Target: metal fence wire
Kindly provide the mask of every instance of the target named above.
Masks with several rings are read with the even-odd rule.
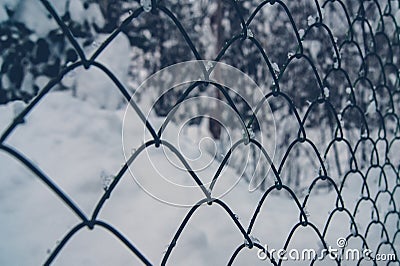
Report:
[[[282,259],[277,262],[266,249],[251,236],[253,227],[258,222],[257,218],[267,196],[274,191],[285,190],[292,195],[294,201],[298,207],[300,215],[298,223],[288,233],[284,248],[287,248],[297,228],[303,226],[309,227],[316,232],[323,246],[327,248],[325,237],[333,216],[340,211],[350,217],[352,230],[346,238],[360,238],[365,248],[370,245],[367,240],[370,228],[375,225],[381,228],[381,240],[374,252],[378,253],[383,246],[389,247],[396,256],[395,261],[388,261],[387,265],[399,265],[399,252],[396,247],[400,241],[400,182],[398,161],[392,154],[400,138],[400,85],[400,29],[396,22],[393,10],[395,6],[400,7],[400,1],[366,0],[353,1],[358,7],[357,12],[349,12],[346,0],[326,0],[323,4],[315,0],[313,4],[318,12],[318,17],[301,35],[289,9],[282,0],[269,0],[260,2],[247,21],[239,10],[237,0],[226,1],[235,8],[243,30],[225,43],[215,60],[219,61],[235,41],[248,39],[255,44],[274,80],[272,90],[260,102],[267,100],[272,101],[278,97],[285,98],[296,117],[298,124],[298,135],[285,152],[280,164],[271,166],[276,183],[264,191],[247,227],[240,221],[222,199],[213,198],[212,189],[220,172],[216,173],[210,186],[206,188],[196,174],[189,168],[185,168],[204,193],[204,197],[190,209],[175,233],[162,260],[162,265],[166,265],[190,218],[194,215],[200,206],[206,204],[216,204],[222,207],[245,239],[232,253],[228,265],[233,264],[239,253],[245,249],[259,249],[264,250],[272,264],[281,265]],[[61,70],[57,77],[49,81],[0,136],[0,149],[20,162],[49,187],[75,214],[81,220],[63,238],[45,260],[45,265],[50,265],[60,253],[72,236],[84,228],[102,227],[118,238],[138,258],[146,265],[153,265],[141,251],[140,247],[136,246],[113,226],[98,219],[98,215],[130,165],[140,153],[152,146],[158,147],[164,145],[171,149],[170,144],[163,140],[162,132],[158,132],[146,119],[135,101],[131,101],[131,94],[106,66],[95,60],[125,27],[130,27],[130,23],[146,12],[166,15],[174,23],[198,61],[202,60],[187,32],[167,4],[156,0],[141,1],[143,6],[132,12],[109,36],[97,49],[89,59],[68,27],[59,16],[50,2],[46,0],[39,0],[55,20],[79,56],[79,60]],[[11,146],[6,143],[7,139],[37,105],[63,78],[67,74],[79,66],[101,69],[114,83],[116,88],[130,104],[139,115],[153,139],[139,147],[121,168],[115,178],[99,200],[95,209],[90,217],[83,213],[74,202],[43,171],[28,158]],[[280,88],[279,84],[285,68],[277,74],[257,36],[249,33],[252,20],[267,5],[281,5],[289,17],[298,42],[297,52],[288,57],[286,67],[293,60],[304,58],[312,68],[320,86],[320,97],[309,105],[304,117],[300,117],[293,99]],[[321,169],[319,176],[309,184],[308,192],[316,188],[316,183],[323,182],[330,184],[337,195],[335,205],[331,212],[323,230],[319,230],[308,218],[305,208],[309,199],[309,193],[303,198],[297,197],[293,189],[281,179],[281,170],[295,143],[308,143],[313,149]],[[315,28],[327,31],[338,60],[322,78],[313,60],[303,51],[303,39]],[[326,150],[319,150],[316,144],[307,137],[306,119],[312,109],[325,103],[335,116],[336,126],[334,137],[326,142]],[[340,181],[335,181],[329,177],[325,165],[325,159],[331,148],[338,143],[345,143],[351,158],[349,170],[341,174]],[[348,25],[347,37],[340,44],[334,39],[331,28],[324,23],[323,7],[334,3],[345,12]],[[350,97],[345,107],[339,110],[332,104],[324,91],[326,87],[333,90],[326,81],[335,72],[340,72],[348,84]],[[368,123],[358,98],[357,85],[362,82],[368,85],[371,92],[378,119],[375,123]],[[342,196],[342,192],[348,179],[353,173],[362,177],[361,194],[353,209],[349,209]],[[352,142],[346,138],[341,120],[350,112],[358,112],[360,119],[365,122],[363,129],[357,137],[357,141]],[[348,72],[342,68],[342,60],[346,52],[346,44],[355,47],[362,62],[361,69],[356,70],[357,76],[350,80]],[[357,217],[357,209],[365,201],[373,206],[371,219],[364,233],[359,230],[355,221]],[[371,56],[379,63],[378,80],[372,80],[368,67]],[[356,154],[366,142],[372,149],[365,162],[359,162]],[[377,29],[373,29],[368,12],[368,8],[375,8],[379,13]],[[374,169],[379,171],[379,182],[375,184],[368,181],[368,173]],[[263,149],[262,145],[247,132],[247,141],[258,149]],[[387,228],[389,219],[395,219],[397,225],[394,233],[389,233]],[[383,55],[378,48],[378,40],[386,45],[388,53]],[[236,111],[235,104],[228,94],[224,94],[227,103]],[[378,209],[378,202],[383,197],[388,198],[383,209]],[[222,168],[231,154],[232,149],[220,163]],[[188,95],[185,90],[176,105],[183,101]],[[184,162],[184,157],[175,148],[173,152]],[[360,256],[357,266],[369,259]],[[395,73],[395,81],[389,81],[389,73]],[[360,21],[365,25],[356,29],[355,24]],[[335,258],[337,265],[342,265],[340,258]],[[368,37],[373,41],[372,45],[367,44]],[[372,258],[373,265],[378,263]],[[371,132],[377,132],[376,137]],[[361,34],[362,38],[356,38]]]

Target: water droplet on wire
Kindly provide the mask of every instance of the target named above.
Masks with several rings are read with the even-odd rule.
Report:
[[[254,36],[253,31],[252,33],[251,29],[247,29],[247,37],[249,38],[253,38]]]
[[[278,75],[279,75],[280,71],[280,69],[277,63],[272,63],[272,67],[274,71],[275,74]]]
[[[109,189],[109,188],[111,184],[114,179],[114,176],[112,175],[107,174],[104,170],[103,170],[100,175],[102,186],[105,192],[106,191]]]
[[[289,52],[287,56],[289,60],[291,58],[295,55],[295,53],[291,52]]]
[[[309,15],[311,16],[308,16],[307,20],[307,24],[308,26],[312,26],[316,21],[316,20],[313,16]]]
[[[304,29],[301,29],[297,32],[299,33],[299,37],[302,39],[304,37],[305,33]]]
[[[329,98],[330,94],[330,91],[328,87],[324,87],[323,92],[324,90],[324,96],[325,98]]]

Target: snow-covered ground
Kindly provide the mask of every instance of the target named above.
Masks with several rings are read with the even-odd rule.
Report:
[[[14,147],[45,173],[90,218],[98,202],[104,193],[104,185],[117,174],[126,160],[124,152],[132,153],[150,137],[137,115],[124,116],[122,97],[110,80],[97,69],[91,67],[87,72],[81,68],[68,74],[62,81],[69,87],[76,89],[76,97],[72,97],[70,92],[50,92],[8,138],[5,144]],[[169,151],[149,147],[137,157],[99,213],[98,219],[112,225],[134,245],[153,265],[159,265],[169,244],[190,208],[176,205],[191,205],[205,197],[186,170],[180,168],[175,157]],[[42,265],[66,234],[82,220],[37,177],[18,161],[5,152],[0,151],[0,265]],[[168,261],[170,265],[225,265],[237,247],[244,242],[244,238],[228,214],[217,204],[201,206],[192,217],[176,244]],[[74,235],[55,259],[54,265],[140,265],[139,259],[109,232],[100,227],[91,230],[84,228]],[[287,192],[281,191],[269,195],[264,203],[251,233],[263,246],[267,244],[270,250],[282,248],[291,230],[299,221],[299,208]],[[263,194],[260,190],[249,192],[249,184],[237,174],[237,170],[226,167],[219,179],[212,194],[221,198],[237,216],[245,230]],[[189,163],[204,183],[209,183],[220,164],[201,148],[211,140],[206,138],[200,144],[191,142],[200,138],[195,133],[202,130],[194,126],[184,132],[171,122],[162,136],[186,155]],[[12,10],[19,5],[15,18],[35,30],[32,39],[46,36],[50,30],[59,28],[39,1],[0,0],[0,23],[8,18],[6,7]],[[127,38],[120,34],[101,54],[96,60],[107,66],[125,86],[129,83],[128,71],[132,51]],[[336,191],[313,191],[305,206],[310,220],[322,233],[331,212],[336,206]],[[351,235],[350,218],[343,212],[333,215],[325,238],[328,244],[337,249],[337,239]],[[298,227],[288,248],[321,250],[321,243],[311,227]],[[70,0],[72,19],[82,22],[84,18],[101,26],[104,20],[96,4],[84,11],[82,0]],[[351,174],[342,193],[345,206],[351,213],[361,195],[362,179],[358,174]],[[358,232],[364,236],[371,221],[378,217],[366,200],[359,207],[355,216]],[[10,124],[17,112],[21,110],[21,103],[15,102],[0,107],[0,134]],[[267,261],[258,260],[256,249],[245,249],[236,258],[235,265],[269,265]],[[385,238],[379,226],[375,225],[369,229],[367,243],[374,252]],[[386,193],[377,203],[380,220],[393,208]],[[397,215],[393,214],[385,222],[388,236],[391,241],[399,227]],[[380,173],[374,169],[367,179],[372,199],[379,189],[377,178]],[[106,35],[97,35],[93,45],[84,49],[89,56],[105,39]],[[64,13],[66,1],[50,1],[60,15]],[[396,177],[387,171],[388,191],[394,191]],[[360,238],[350,238],[348,247],[362,250]],[[309,261],[288,261],[282,265],[309,265]],[[48,79],[39,76],[35,83],[42,89]],[[399,189],[392,197],[398,209],[400,205]],[[161,118],[149,117],[153,125],[161,126]],[[394,253],[387,245],[382,245],[380,253]],[[332,261],[326,260],[315,265],[335,265]],[[283,124],[284,128],[297,128],[297,124]],[[318,140],[321,134],[312,134],[307,137]],[[394,244],[400,250],[399,233]],[[203,38],[210,48],[212,40]],[[144,79],[147,72],[136,74]],[[351,261],[341,265],[356,265]],[[310,175],[306,181],[316,178]]]
[[[125,161],[121,141],[123,110],[113,111],[100,109],[92,103],[73,98],[69,92],[54,92],[47,95],[27,118],[26,123],[19,126],[6,142],[21,152],[43,171],[90,217],[97,202],[104,192],[103,187],[104,179],[117,173]],[[70,229],[81,220],[42,182],[25,167],[5,152],[0,152],[0,240],[0,265],[38,265],[43,263],[57,244]],[[163,254],[189,209],[168,204],[154,198],[140,188],[131,174],[127,172],[99,214],[99,219],[112,225],[128,239],[155,265],[160,264]],[[232,220],[222,208],[215,204],[202,206],[189,221],[171,254],[168,265],[226,265],[234,250],[245,240]],[[99,226],[92,231],[84,228],[71,239],[56,258],[54,265],[138,265],[139,261],[119,240]],[[131,166],[131,171],[138,181],[161,199],[173,201],[195,202],[203,197],[199,188],[180,188],[179,192],[149,186],[158,183],[163,186],[162,176],[194,186],[194,182],[186,172],[171,166],[167,157],[155,148],[149,148],[147,153],[143,152]],[[262,245],[267,244],[269,248],[282,248],[293,226],[299,221],[299,210],[288,194],[283,191],[278,195],[270,195],[265,202],[258,217],[252,233]],[[262,194],[262,191],[248,192],[248,184],[237,177],[234,170],[227,168],[215,187],[214,195],[220,195],[239,181],[222,199],[239,218],[240,223],[246,228]],[[331,210],[335,207],[336,195],[332,191],[328,193],[311,194],[307,207],[310,220],[322,231]],[[349,218],[343,213],[338,213],[329,227],[326,239],[331,246],[336,247],[336,239],[350,235]],[[308,226],[297,230],[288,248],[314,248],[319,251],[321,245],[317,237]],[[139,118],[130,118],[124,128],[124,134],[131,136],[133,148],[143,141],[143,127]],[[354,201],[360,194],[361,179],[354,177],[343,193],[346,207],[353,211]],[[258,260],[256,249],[242,251],[237,257],[235,265],[268,265],[267,261]],[[0,126],[1,132],[13,120],[16,103],[0,107]],[[371,206],[366,204],[356,216],[360,232],[364,233],[371,218]],[[197,173],[204,182],[211,179],[218,166],[218,162],[212,162],[210,166]],[[378,227],[373,228],[368,238],[369,245],[374,249],[380,241],[381,235]],[[198,148],[188,138],[180,143],[188,153],[196,154]],[[179,131],[172,123],[165,138],[177,136]],[[397,226],[394,219],[388,226],[390,238],[395,232]],[[350,246],[359,247],[361,242],[358,238],[349,242]],[[212,159],[205,153],[202,160],[206,163]],[[310,264],[306,262],[299,262],[295,265]],[[386,207],[379,211],[388,212]],[[384,247],[381,251],[391,251]]]

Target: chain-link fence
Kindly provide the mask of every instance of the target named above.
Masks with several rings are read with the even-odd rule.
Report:
[[[239,253],[248,248],[261,250],[271,264],[280,265],[284,260],[275,258],[252,234],[253,225],[264,222],[257,219],[261,209],[266,203],[267,196],[276,191],[288,191],[300,213],[298,222],[289,233],[283,249],[287,249],[295,232],[301,227],[308,227],[315,232],[324,248],[328,250],[326,239],[327,229],[333,224],[336,213],[345,213],[351,221],[348,235],[344,236],[344,241],[354,238],[362,240],[362,248],[370,248],[368,236],[371,226],[379,226],[381,237],[374,254],[378,254],[385,245],[395,256],[384,265],[399,265],[400,229],[400,199],[399,154],[396,149],[399,141],[400,83],[400,29],[396,22],[400,1],[372,1],[362,0],[349,3],[344,0],[311,1],[317,11],[317,16],[309,18],[307,29],[300,29],[284,1],[261,1],[251,15],[245,19],[236,0],[227,1],[236,11],[242,30],[225,43],[214,61],[219,62],[235,42],[248,39],[257,48],[272,79],[271,91],[258,100],[257,107],[273,102],[277,99],[283,100],[288,107],[296,125],[296,136],[284,150],[279,150],[282,159],[277,163],[271,161],[268,150],[254,137],[251,127],[259,107],[251,117],[244,118],[227,88],[218,84],[213,84],[218,89],[220,100],[225,101],[242,120],[244,127],[243,138],[225,149],[229,150],[220,161],[220,166],[209,186],[203,184],[196,172],[192,170],[179,150],[163,139],[163,129],[171,118],[167,113],[168,120],[158,132],[147,119],[129,91],[106,66],[96,60],[124,28],[129,27],[131,22],[147,12],[168,17],[174,23],[197,60],[203,60],[183,25],[164,1],[142,0],[140,8],[131,12],[118,28],[102,43],[89,59],[76,39],[49,1],[39,0],[59,25],[80,59],[62,69],[58,75],[43,87],[1,135],[0,149],[23,164],[49,187],[75,214],[81,221],[68,231],[46,260],[45,265],[51,264],[74,235],[84,228],[102,227],[115,236],[146,265],[153,265],[141,251],[141,246],[136,246],[113,226],[98,219],[98,215],[130,166],[141,153],[150,147],[164,147],[175,153],[204,195],[187,213],[172,239],[162,259],[162,265],[166,264],[189,221],[201,205],[220,205],[246,240],[234,250],[228,264],[233,264]],[[152,139],[144,143],[129,157],[99,200],[91,216],[87,215],[37,165],[13,147],[7,144],[7,140],[35,107],[68,73],[81,66],[86,69],[97,68],[104,72],[115,84],[115,90],[119,91],[141,119]],[[276,184],[265,188],[248,226],[243,224],[221,198],[213,198],[213,187],[219,185],[217,181],[222,170],[235,149],[241,145],[251,145],[267,159]],[[277,5],[285,11],[297,42],[297,51],[290,52],[280,69],[269,59],[268,52],[263,46],[264,41],[251,31],[252,22],[263,9]],[[305,113],[298,110],[296,95],[287,94],[282,86],[287,70],[295,60],[310,66],[318,85],[318,97],[309,103]],[[296,145],[307,145],[312,152],[319,170],[318,176],[309,183],[300,185],[307,188],[303,196],[298,195],[294,187],[282,178],[282,169],[295,162],[290,159]],[[323,229],[316,227],[309,219],[306,209],[311,193],[320,188],[322,184],[329,187],[337,196]],[[330,65],[320,68],[314,57],[306,54],[305,43],[314,30],[327,35],[326,40],[334,54]],[[329,8],[342,12],[344,22],[347,26],[345,38],[337,40],[333,33],[335,25],[329,25]],[[359,188],[360,197],[354,202],[347,202],[342,195],[347,183],[357,175],[363,184]],[[356,222],[359,206],[365,203],[371,204],[371,218],[363,231],[359,229]],[[308,130],[327,126],[331,124],[330,135],[316,137],[325,139],[322,144],[308,137]],[[205,81],[195,81],[179,95],[175,107],[188,98],[194,88],[205,85]],[[208,76],[213,72],[214,68],[203,64],[201,75]],[[322,110],[327,113],[329,124],[318,123]],[[357,265],[371,259],[361,255],[356,261]],[[379,172],[376,183],[371,181],[371,171]],[[342,262],[341,256],[333,258],[339,266]],[[387,229],[389,219],[396,228]],[[372,257],[373,264],[383,263]],[[328,170],[328,159],[334,158]],[[250,212],[254,206],[247,206]],[[298,88],[300,96],[302,88]]]

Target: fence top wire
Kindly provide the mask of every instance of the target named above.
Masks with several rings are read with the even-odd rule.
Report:
[[[147,10],[156,15],[163,14],[173,22],[197,60],[203,60],[183,25],[164,1],[151,0],[131,13],[88,58],[68,27],[63,21],[50,2],[46,0],[39,0],[55,20],[62,31],[79,56],[79,61],[67,66],[59,72],[58,76],[48,82],[0,136],[0,149],[22,163],[51,189],[76,215],[81,221],[66,234],[49,256],[44,264],[51,264],[69,240],[83,228],[102,227],[121,241],[146,265],[153,265],[137,247],[113,226],[98,219],[98,215],[132,162],[144,151],[150,147],[164,146],[176,155],[204,194],[204,198],[199,200],[188,212],[176,231],[162,260],[162,265],[166,264],[190,218],[194,215],[201,205],[219,205],[234,223],[245,241],[234,250],[228,264],[231,265],[242,250],[256,248],[264,251],[273,265],[281,265],[282,259],[277,262],[265,248],[252,238],[251,234],[259,213],[269,195],[274,191],[284,190],[290,194],[300,213],[299,220],[289,233],[283,248],[288,247],[294,234],[299,227],[308,226],[320,240],[323,246],[327,248],[325,237],[335,214],[339,212],[346,213],[351,221],[351,226],[355,231],[346,238],[360,238],[363,244],[368,247],[367,237],[371,226],[375,224],[381,226],[382,240],[379,246],[387,245],[399,259],[395,243],[400,231],[400,211],[396,197],[396,191],[400,188],[399,166],[394,165],[389,155],[389,150],[399,139],[399,117],[396,99],[399,93],[399,71],[396,52],[400,44],[400,29],[393,14],[394,5],[400,6],[400,1],[358,1],[359,10],[352,18],[344,0],[326,0],[321,4],[317,0],[313,1],[319,17],[301,35],[290,10],[284,2],[279,0],[267,0],[260,3],[246,20],[240,11],[237,1],[231,0],[227,1],[234,9],[243,29],[226,42],[213,61],[219,62],[234,43],[247,39],[257,48],[273,80],[273,85],[270,92],[260,99],[250,121],[240,121],[245,131],[245,137],[233,145],[224,157],[209,186],[205,186],[180,152],[174,145],[163,139],[163,131],[175,113],[169,113],[162,127],[157,131],[145,116],[136,102],[131,100],[131,95],[128,90],[106,66],[95,60],[120,33]],[[87,216],[69,196],[48,176],[17,149],[5,143],[8,138],[38,104],[68,73],[81,66],[86,69],[97,68],[104,72],[138,115],[153,139],[141,145],[123,165],[110,185],[98,202],[91,216]],[[252,145],[261,151],[263,155],[271,165],[276,182],[263,193],[247,227],[240,222],[231,209],[224,201],[213,197],[212,193],[222,169],[236,148],[247,144]],[[271,160],[267,150],[256,140],[252,138],[249,129],[262,105],[276,98],[281,98],[288,104],[298,125],[297,138],[290,144],[279,165],[275,165]],[[278,5],[284,9],[289,19],[297,44],[297,51],[289,56],[278,75],[261,42],[250,30],[253,20],[269,5]],[[309,145],[315,153],[320,169],[318,177],[313,180],[304,199],[298,198],[292,188],[281,179],[281,172],[293,148],[297,144]],[[302,118],[292,99],[281,87],[280,82],[290,64],[297,60],[302,60],[310,66],[319,86],[320,97],[311,103]],[[319,230],[309,219],[305,210],[310,195],[320,181],[331,185],[337,197],[335,207],[331,212],[323,230]],[[323,76],[311,58],[304,51],[303,42],[313,29],[326,32],[338,63]],[[307,137],[306,124],[311,113],[320,105],[324,105],[334,114],[335,128],[335,137],[328,142],[326,150],[320,150],[314,142]],[[342,173],[343,177],[338,184],[329,176],[325,164],[325,159],[333,146],[338,143],[345,143],[351,158],[351,169],[346,173]],[[331,75],[338,72],[343,75],[349,88],[350,99],[344,110],[337,110],[326,96],[324,89],[328,86],[327,81]],[[324,23],[323,8],[330,4],[336,4],[343,9],[348,27],[347,38],[338,44],[330,27]],[[364,113],[356,96],[356,85],[362,82],[367,84],[373,93],[373,99],[379,119],[378,126],[368,124]],[[359,112],[366,133],[360,136],[354,146],[346,139],[341,120],[348,112]],[[354,210],[347,209],[341,194],[347,180],[351,174],[358,174],[363,179],[362,196],[357,200]],[[362,63],[358,76],[352,84],[348,73],[342,67],[341,54],[347,46],[355,46]],[[377,217],[371,220],[364,235],[360,233],[355,222],[357,210],[363,201],[371,202]],[[357,149],[364,143],[368,143],[373,147],[366,173],[361,170],[361,166],[356,157]],[[380,180],[385,186],[376,195],[370,194],[370,187],[367,182],[368,174],[373,168],[381,171]],[[372,57],[378,59],[382,81],[377,87],[367,74],[368,60]],[[379,15],[379,28],[374,30],[366,13],[367,4],[376,5]],[[379,215],[377,200],[385,194],[389,195],[391,210],[383,217]],[[355,24],[363,22],[363,36],[370,35],[374,44],[370,47],[356,38]],[[376,40],[379,36],[386,39],[389,53],[384,59],[376,48]],[[217,84],[213,84],[223,95],[227,104],[241,116],[226,88]],[[190,92],[204,83],[199,81],[192,84],[181,94],[174,108],[190,96]],[[397,231],[391,238],[388,233],[386,222],[391,215],[397,216]],[[389,67],[395,68],[397,75],[395,88],[389,87],[385,69]],[[396,176],[394,188],[389,188],[385,168],[391,169]],[[380,101],[376,91],[383,89],[389,100],[385,110],[381,108],[385,103]],[[388,132],[386,125],[388,119],[395,119],[395,130],[393,138]],[[383,159],[378,150],[379,143],[383,141],[386,148]],[[385,30],[389,22],[396,30],[390,37]],[[208,69],[203,65],[203,73],[207,78],[214,70],[213,66]],[[378,137],[374,140],[370,131],[374,128],[378,128]],[[337,257],[337,265],[341,263]]]

